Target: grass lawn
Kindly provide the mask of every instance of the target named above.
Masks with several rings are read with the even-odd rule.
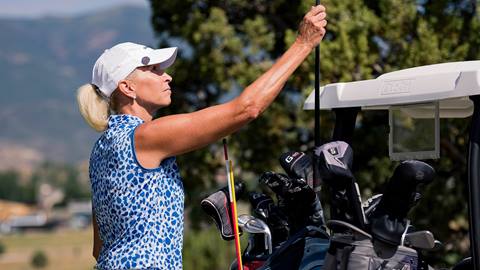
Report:
[[[34,253],[39,250],[43,251],[48,258],[48,262],[47,266],[40,269],[49,270],[71,270],[82,270],[93,269],[95,261],[92,255],[92,231],[90,228],[78,231],[73,230],[46,232],[33,232],[29,233],[4,236],[0,236],[0,241],[5,245],[5,252],[0,257],[0,269],[19,270],[25,270],[36,269],[31,265],[31,260]]]

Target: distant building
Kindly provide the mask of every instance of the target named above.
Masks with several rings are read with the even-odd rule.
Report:
[[[15,202],[14,201],[0,200],[0,223],[4,222],[14,216],[22,216],[31,214],[36,212],[37,211],[37,207],[23,203]]]
[[[82,229],[87,227],[91,225],[92,215],[92,206],[91,201],[78,201],[76,202],[70,202],[67,207],[69,215],[70,215],[70,220],[69,222],[71,227],[78,229]]]
[[[31,230],[50,230],[60,228],[66,228],[83,229],[89,227],[92,223],[92,206],[91,201],[76,201],[68,203],[66,207],[60,208],[43,209],[43,207],[40,207],[12,201],[0,200],[0,234],[4,234],[13,232]]]
[[[22,203],[4,200],[0,200],[0,233],[8,233],[12,231],[27,228],[43,226],[47,223],[47,218],[45,214],[39,213],[38,208],[34,206]]]

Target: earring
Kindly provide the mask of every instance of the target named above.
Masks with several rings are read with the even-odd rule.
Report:
[[[136,95],[132,97],[134,101],[135,100],[136,100]]]

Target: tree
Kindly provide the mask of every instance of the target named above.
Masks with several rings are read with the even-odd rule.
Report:
[[[29,182],[24,179],[18,171],[9,170],[7,171],[0,172],[0,199],[22,202],[29,203],[35,203],[35,195],[31,193],[31,186]]]
[[[90,193],[88,190],[88,188],[79,181],[79,173],[77,169],[73,167],[65,167],[66,173],[66,177],[64,185],[65,199],[66,202],[73,200],[88,199],[90,198]]]
[[[151,0],[152,25],[159,38],[159,46],[175,45],[180,47],[179,57],[173,68],[174,99],[171,108],[161,113],[187,112],[230,99],[268,68],[294,39],[299,21],[314,1],[258,0],[247,1],[243,0],[222,1],[208,0],[195,1]],[[381,74],[403,68],[443,62],[477,59],[480,55],[479,23],[476,2],[461,0],[323,0],[328,12],[328,32],[321,46],[321,66],[322,84],[343,81],[371,79]],[[313,54],[301,66],[287,83],[284,90],[271,107],[259,118],[230,138],[230,152],[237,165],[237,177],[253,181],[264,170],[279,170],[277,159],[282,152],[293,149],[306,151],[313,146],[313,113],[302,111],[302,105],[307,93],[313,89]],[[412,214],[420,227],[428,227],[440,239],[454,248],[437,253],[433,259],[438,265],[449,266],[469,251],[460,248],[459,242],[467,239],[464,221],[466,217],[464,154],[466,150],[467,125],[465,120],[442,120],[442,161],[431,161],[438,173],[437,179],[425,192],[423,201]],[[357,121],[358,128],[353,143],[355,154],[355,173],[362,188],[364,197],[380,191],[396,165],[387,158],[387,114],[383,112],[362,112]],[[178,157],[187,193],[187,205],[197,206],[203,190],[214,187],[215,172],[222,169],[221,144],[213,144],[208,148]],[[321,122],[321,141],[327,141],[331,135],[333,114],[323,111]],[[437,205],[433,210],[429,204]]]
[[[6,249],[5,244],[2,242],[0,242],[0,256],[5,253]]]
[[[48,258],[46,254],[41,250],[36,250],[32,256],[31,261],[31,265],[35,268],[43,268],[48,265]]]

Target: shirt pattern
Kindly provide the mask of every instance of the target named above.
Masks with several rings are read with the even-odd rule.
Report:
[[[98,269],[182,269],[183,214],[184,208],[184,194],[183,185],[174,156],[166,159],[156,169],[144,169],[137,161],[134,148],[134,129],[144,121],[139,118],[129,115],[112,115],[109,119],[108,128],[95,144],[91,155],[89,172],[91,182],[93,206],[99,227],[99,233],[103,243],[96,267]]]

